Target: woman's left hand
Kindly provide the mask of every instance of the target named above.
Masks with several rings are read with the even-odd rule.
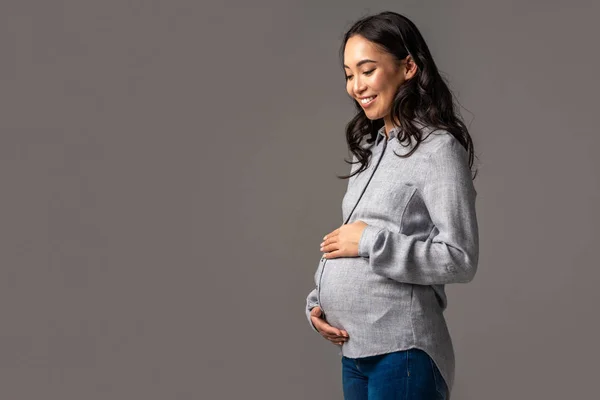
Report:
[[[325,253],[324,258],[350,257],[358,257],[358,244],[364,229],[368,225],[362,221],[356,221],[350,224],[346,224],[326,235],[323,242],[322,241],[320,250]]]

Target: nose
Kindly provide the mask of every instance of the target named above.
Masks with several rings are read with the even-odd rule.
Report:
[[[356,96],[363,92],[366,88],[366,84],[357,76],[354,81],[353,90]]]

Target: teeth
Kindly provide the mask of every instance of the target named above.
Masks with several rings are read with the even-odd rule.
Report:
[[[371,97],[359,100],[361,101],[361,103],[365,104],[373,100],[374,99],[374,95],[373,97]]]

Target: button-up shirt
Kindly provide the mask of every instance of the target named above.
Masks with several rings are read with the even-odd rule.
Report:
[[[408,145],[398,142],[399,128],[391,129],[387,138],[383,126],[378,132],[374,143],[363,145],[371,149],[372,155],[366,170],[348,179],[348,186],[342,201],[342,216],[346,224],[361,220],[368,224],[360,237],[357,257],[321,258],[315,274],[315,288],[308,294],[305,312],[310,323],[310,309],[320,305],[327,323],[348,332],[349,340],[342,345],[341,355],[357,358],[416,348],[422,349],[429,354],[438,367],[450,391],[453,387],[455,362],[453,347],[443,312],[447,306],[445,284],[470,282],[476,271],[479,253],[478,228],[475,206],[476,194],[468,162],[468,153],[455,137],[443,130],[424,130],[423,140],[413,154],[403,159],[395,154],[407,154],[417,142],[413,139]],[[352,171],[359,168],[361,164],[353,164]]]

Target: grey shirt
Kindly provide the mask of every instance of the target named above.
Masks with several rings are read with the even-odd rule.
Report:
[[[394,154],[407,154],[414,146],[415,140],[406,147],[397,140],[398,128],[391,129],[388,140],[382,127],[374,144],[363,144],[373,151],[367,170],[350,178],[342,203],[343,220],[349,223],[360,220],[368,224],[363,232],[358,245],[358,257],[321,258],[315,274],[315,288],[307,296],[306,315],[310,324],[310,310],[319,304],[327,322],[333,326],[347,331],[350,339],[341,347],[341,354],[352,359],[414,348],[422,349],[432,357],[451,391],[454,381],[455,358],[452,342],[443,313],[447,305],[445,284],[470,282],[476,272],[479,253],[478,227],[475,208],[476,192],[473,183],[466,150],[450,133],[442,130],[433,131],[424,129],[424,140],[413,154],[405,159]],[[360,164],[354,164],[351,171],[357,170]]]

